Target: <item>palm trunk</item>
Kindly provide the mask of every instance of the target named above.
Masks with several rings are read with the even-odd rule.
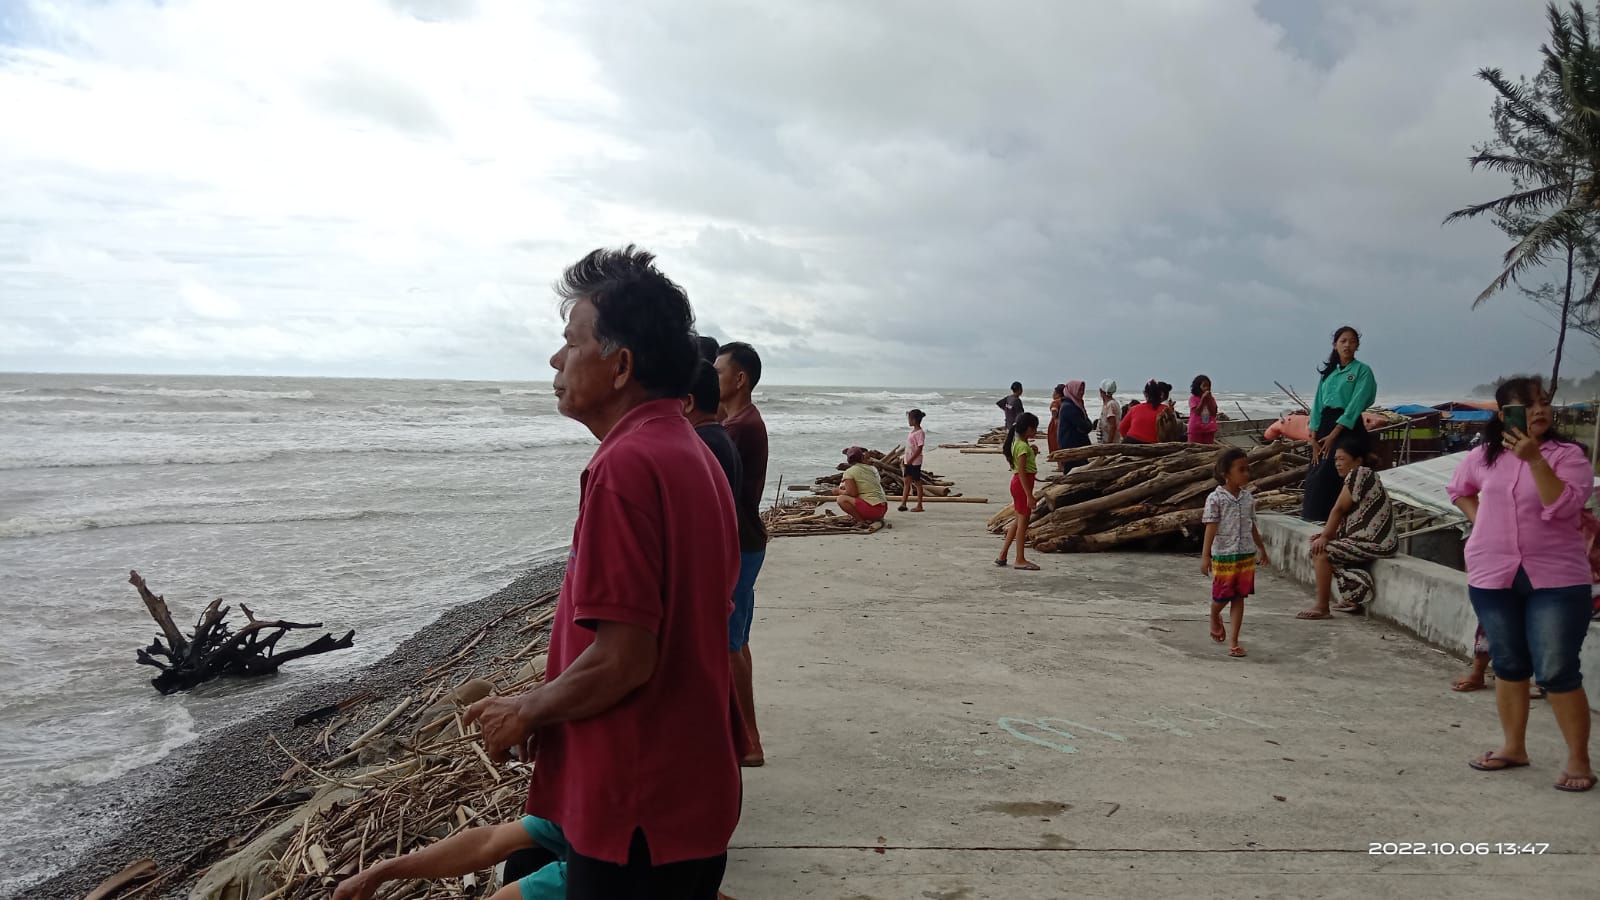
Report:
[[[1568,326],[1571,306],[1574,268],[1575,246],[1570,240],[1567,245],[1566,262],[1566,270],[1563,299],[1558,326],[1558,340],[1555,352],[1549,392],[1549,396],[1553,400],[1559,388],[1559,374]]]

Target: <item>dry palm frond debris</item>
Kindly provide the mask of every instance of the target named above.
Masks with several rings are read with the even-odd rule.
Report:
[[[888,453],[869,450],[866,462],[877,470],[882,488],[887,496],[900,496],[904,488],[903,463],[903,448],[898,446]],[[831,496],[843,480],[843,472],[850,467],[846,464],[840,464],[836,473],[820,477],[810,486],[799,485],[791,486],[790,491],[809,491],[820,496]],[[954,483],[933,473],[924,466],[923,473],[924,494],[929,497],[961,497],[960,493],[954,490]]]
[[[513,695],[543,680],[549,629],[559,592],[553,591],[499,613],[446,652],[442,661],[414,679],[410,696],[360,697],[348,708],[317,709],[299,719],[308,724],[333,716],[310,746],[292,752],[276,734],[271,738],[290,766],[280,777],[266,779],[266,794],[237,813],[243,824],[238,832],[153,876],[143,870],[117,887],[118,900],[162,896],[204,870],[192,895],[217,900],[286,900],[327,896],[338,880],[386,858],[422,847],[463,828],[511,821],[520,816],[530,768],[522,762],[495,765],[485,753],[477,729],[467,729],[462,718],[468,705],[490,694]],[[394,882],[379,892],[383,900],[486,895],[491,873],[481,872],[461,880]],[[509,649],[491,656],[473,651],[491,632],[514,633]]]
[[[1139,445],[1095,445],[1058,451],[1050,456],[1053,462],[1084,462],[1082,466],[1040,482],[1035,491],[1036,502],[1028,533],[1030,545],[1045,552],[1083,552],[1104,550],[1163,539],[1199,538],[1204,501],[1217,484],[1213,474],[1216,459],[1228,447],[1182,443]],[[1290,488],[1302,485],[1307,473],[1306,445],[1278,442],[1248,451],[1257,506],[1262,511],[1291,508],[1300,504],[1299,496]],[[1016,515],[1009,505],[989,520],[989,531],[1001,533]]]

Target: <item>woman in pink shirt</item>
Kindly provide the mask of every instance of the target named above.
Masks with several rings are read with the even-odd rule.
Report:
[[[1206,375],[1202,374],[1195,377],[1191,386],[1191,396],[1189,400],[1189,416],[1187,422],[1187,438],[1190,443],[1214,444],[1219,427],[1218,421],[1219,415],[1218,405],[1213,394],[1211,381]]]
[[[1584,792],[1597,783],[1588,756],[1590,713],[1579,667],[1581,646],[1588,630],[1591,606],[1590,569],[1579,517],[1593,490],[1593,470],[1582,448],[1553,431],[1551,408],[1540,379],[1516,377],[1500,387],[1495,397],[1502,411],[1486,430],[1483,445],[1471,451],[1455,472],[1448,494],[1474,525],[1465,550],[1470,599],[1489,642],[1504,744],[1469,762],[1480,771],[1497,771],[1529,765],[1525,736],[1529,713],[1529,677],[1547,690],[1549,703],[1568,746],[1568,760],[1554,787],[1561,791]],[[1512,404],[1526,405],[1527,434],[1505,425],[1503,409]]]

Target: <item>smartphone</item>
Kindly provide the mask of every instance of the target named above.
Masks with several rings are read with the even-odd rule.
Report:
[[[1507,433],[1511,433],[1513,429],[1518,433],[1527,434],[1528,427],[1526,406],[1521,404],[1513,404],[1502,407],[1502,415]]]

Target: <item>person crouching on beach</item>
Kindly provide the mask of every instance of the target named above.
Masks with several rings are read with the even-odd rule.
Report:
[[[1202,575],[1212,576],[1212,599],[1210,611],[1210,638],[1219,643],[1229,639],[1229,657],[1245,657],[1246,652],[1239,642],[1245,599],[1254,592],[1255,567],[1269,564],[1266,550],[1256,524],[1253,493],[1244,489],[1250,480],[1248,455],[1242,449],[1230,448],[1219,455],[1214,474],[1220,485],[1208,496],[1201,521],[1206,525],[1201,566]],[[1229,628],[1226,632],[1221,619],[1221,610],[1230,604],[1231,608]]]
[[[888,503],[875,468],[867,462],[868,452],[865,448],[854,446],[843,451],[849,466],[844,473],[835,497],[840,509],[856,521],[867,524],[883,520],[888,512]]]
[[[908,425],[912,428],[906,442],[906,449],[902,464],[903,495],[898,509],[903,512],[908,511],[908,505],[914,484],[916,490],[917,505],[911,512],[924,512],[924,478],[922,470],[925,453],[926,433],[921,426],[926,414],[919,409],[913,409],[907,412]]]
[[[1038,447],[1030,442],[1037,438],[1039,423],[1037,416],[1031,413],[1024,413],[1019,416],[1006,436],[1002,450],[1013,474],[1010,487],[1015,515],[1007,530],[1002,552],[995,561],[995,566],[1004,567],[1013,541],[1016,546],[1015,569],[1028,571],[1039,571],[1039,567],[1025,558],[1026,535],[1033,508],[1033,493],[1037,470]]]

